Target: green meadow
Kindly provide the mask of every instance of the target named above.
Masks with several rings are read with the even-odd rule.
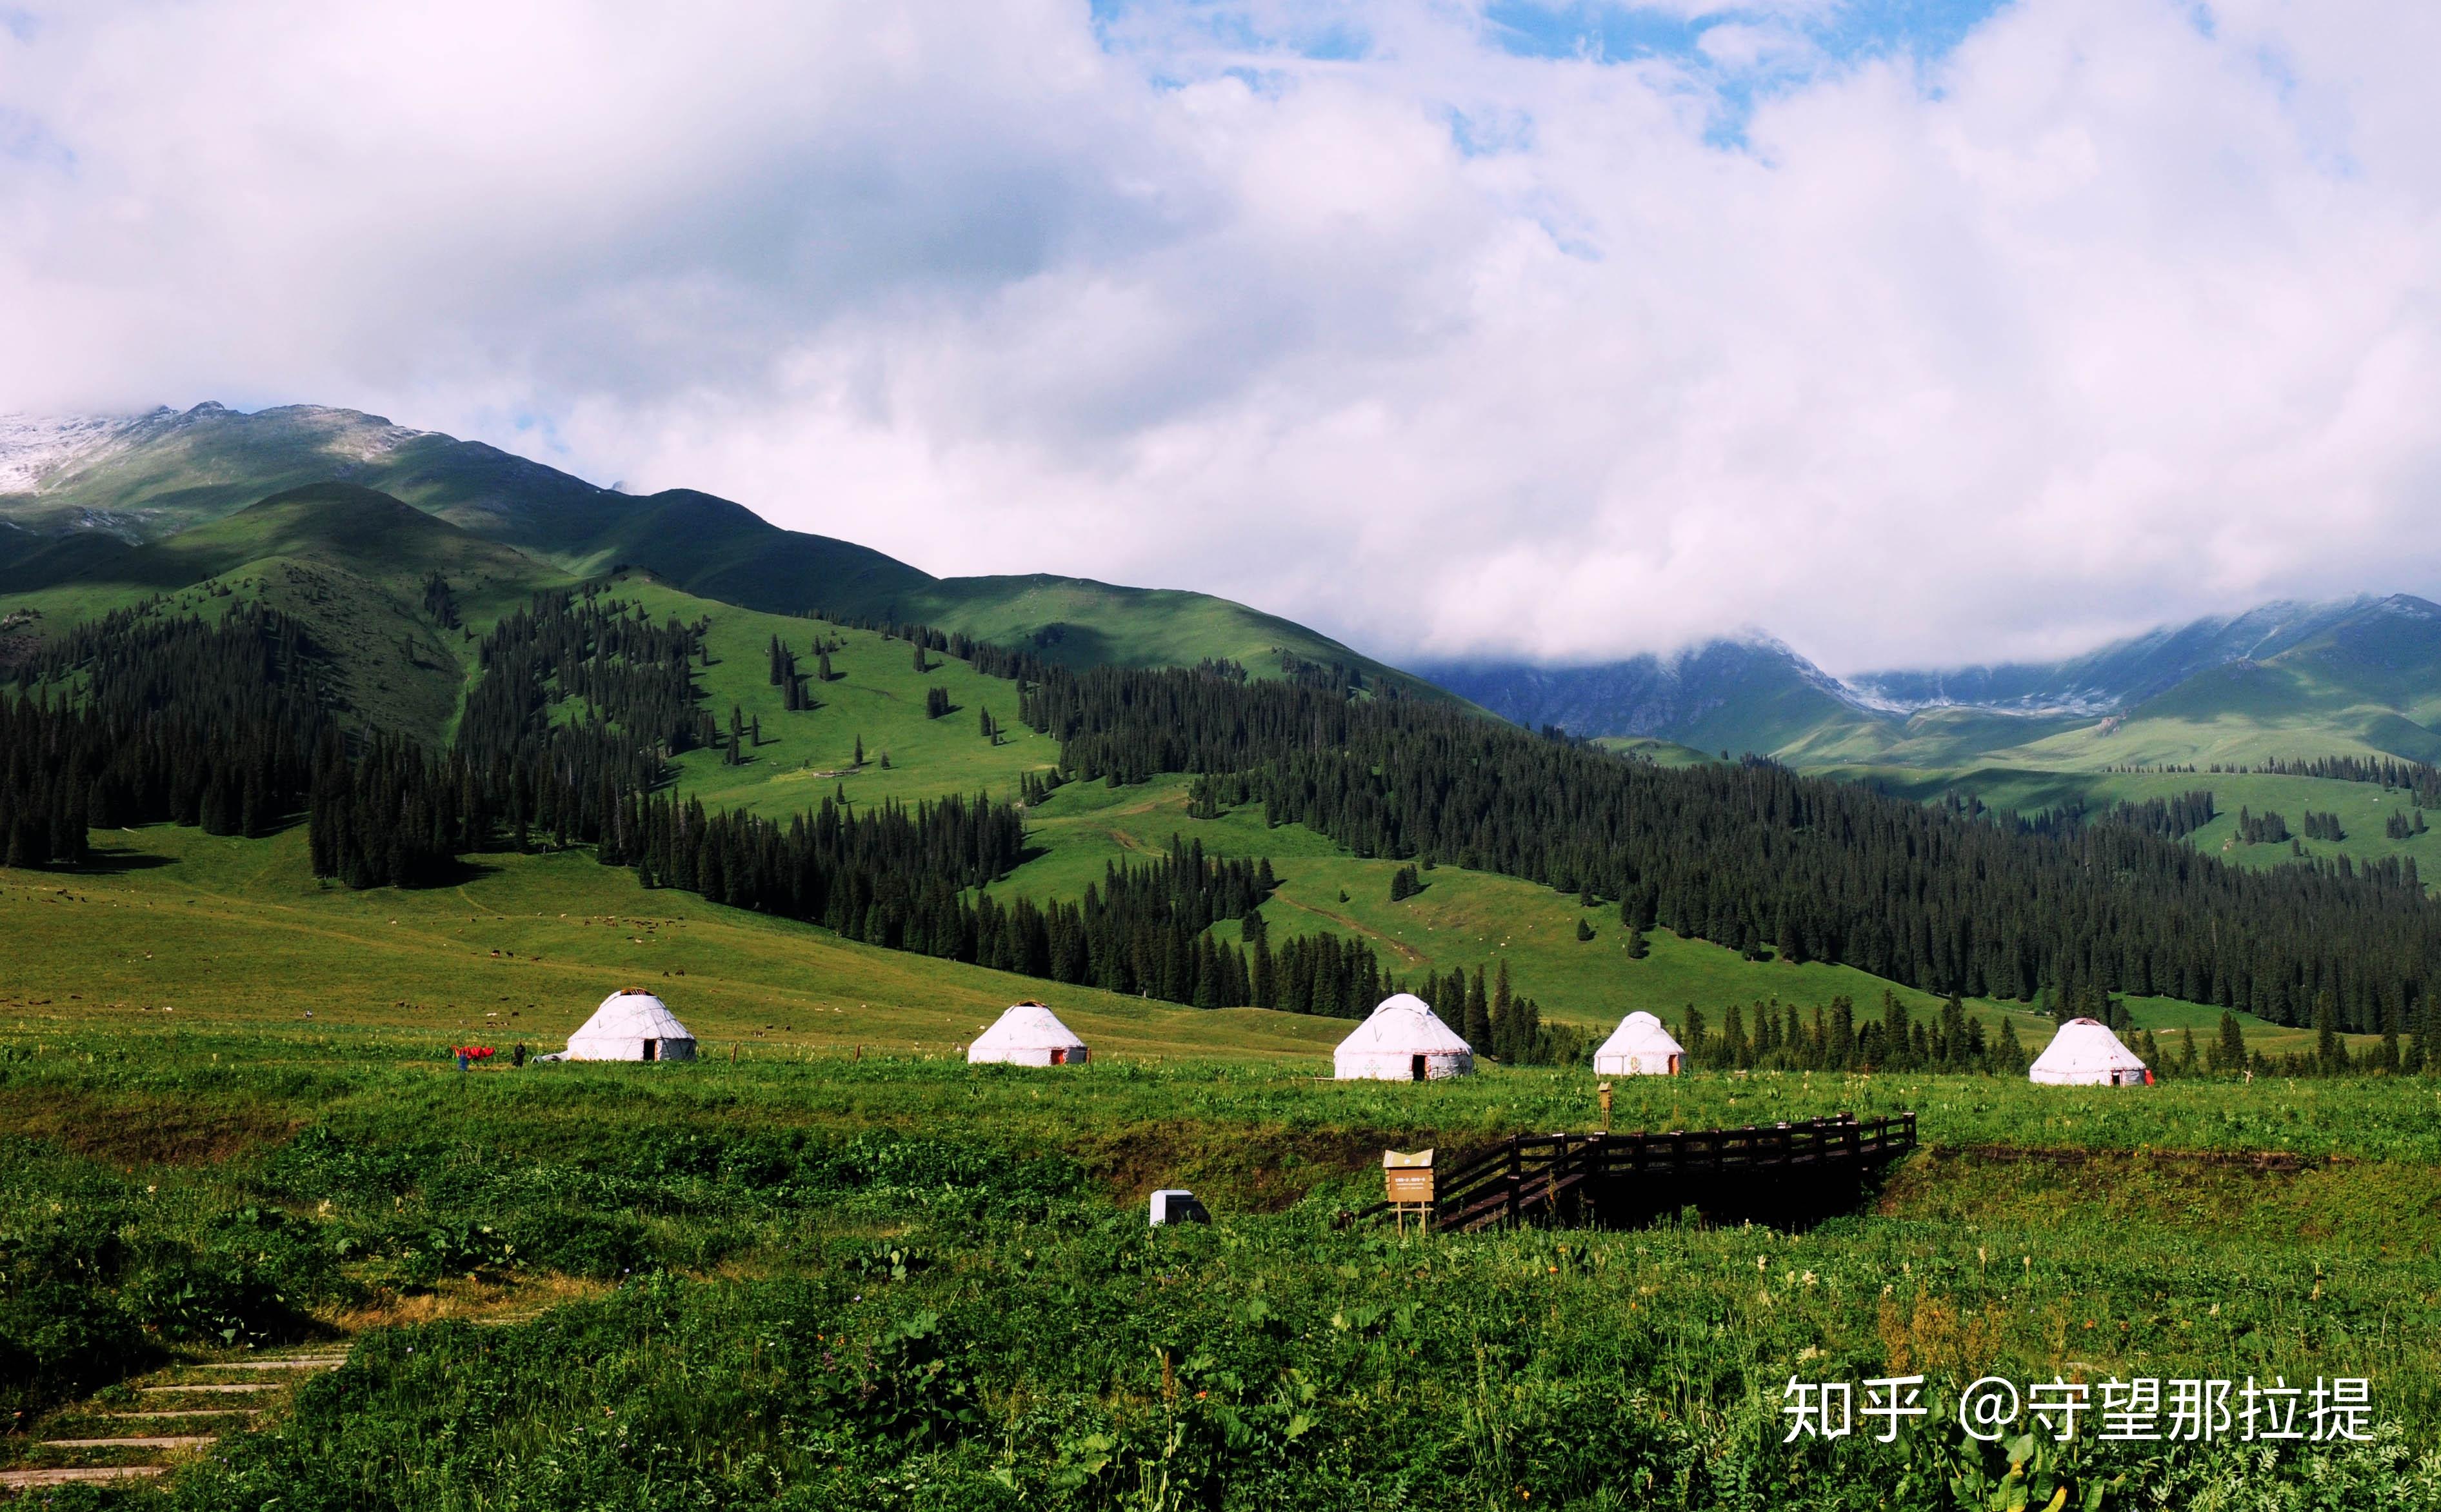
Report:
[[[1619,1086],[1618,1126],[1695,1126],[1913,1108],[1927,1144],[1846,1215],[1802,1232],[1708,1223],[1695,1209],[1648,1229],[1406,1235],[1333,1217],[1377,1194],[1382,1147],[1467,1149],[1516,1129],[1589,1126],[1589,1072],[1495,1069],[1459,1084],[1339,1086],[1297,1059],[1183,1059],[1116,1031],[1093,1065],[1035,1073],[919,1054],[716,1054],[696,1064],[452,1069],[428,1034],[368,1024],[115,1022],[79,1009],[0,1037],[0,1249],[11,1410],[39,1431],[0,1440],[14,1467],[89,1462],[39,1443],[106,1425],[133,1373],[284,1347],[346,1348],[350,1359],[149,1485],[69,1488],[56,1506],[738,1507],[2326,1507],[2441,1505],[2441,1119],[2432,1081],[2189,1082],[2144,1089],[2046,1090],[1995,1078],[1704,1074]],[[1959,1388],[1985,1374],[2018,1381],[2360,1377],[2370,1384],[2364,1443],[2106,1443],[2095,1431],[1977,1442],[1956,1421]],[[1929,1413],[1894,1436],[1784,1443],[1786,1384],[1922,1374]],[[1142,1202],[1158,1185],[1189,1185],[1214,1209],[1212,1226],[1148,1231]]]
[[[219,839],[171,825],[103,837],[104,860],[82,875],[0,871],[0,927],[11,944],[0,964],[0,1026],[34,1035],[108,1024],[220,1031],[293,1025],[413,1032],[431,1044],[479,1042],[555,1050],[604,997],[628,984],[662,992],[703,1040],[745,1054],[935,1050],[965,1042],[1009,1003],[1041,990],[1031,979],[841,941],[819,929],[639,886],[630,872],[598,866],[588,853],[485,857],[454,888],[356,892],[312,878],[299,829],[260,841]],[[1327,1022],[1250,1009],[1194,1012],[1082,989],[1061,989],[1061,1012],[1083,1035],[1122,1036],[1148,1053],[1323,1054],[1339,1035]]]

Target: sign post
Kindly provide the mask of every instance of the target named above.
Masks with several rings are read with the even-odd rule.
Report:
[[[1417,1217],[1420,1228],[1430,1229],[1436,1195],[1434,1164],[1435,1149],[1428,1148],[1419,1152],[1384,1151],[1385,1197],[1396,1216],[1400,1233],[1403,1233],[1404,1220],[1411,1213]]]

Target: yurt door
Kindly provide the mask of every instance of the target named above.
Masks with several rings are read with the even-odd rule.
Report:
[[[1063,1065],[1067,1063],[1068,1052],[1064,1047],[1054,1047],[1050,1053],[1052,1065]]]
[[[1427,1057],[1422,1054],[1416,1054],[1411,1057],[1411,1081],[1421,1082],[1427,1079]]]
[[[658,1059],[658,1040],[652,1039],[645,1039],[642,1041],[642,1059],[646,1061],[654,1061]]]

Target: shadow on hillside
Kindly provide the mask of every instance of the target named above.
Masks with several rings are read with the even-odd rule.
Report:
[[[77,867],[59,869],[60,875],[108,876],[158,869],[173,864],[179,858],[130,847],[125,849],[97,846],[90,850],[86,860]]]
[[[483,855],[517,853],[481,853],[477,855],[461,855],[430,868],[426,875],[402,887],[401,891],[425,891],[458,887],[497,877],[507,869],[501,864],[481,858]],[[547,849],[527,854],[550,854]]]

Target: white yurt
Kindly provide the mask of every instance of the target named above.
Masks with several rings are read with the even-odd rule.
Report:
[[[1334,1053],[1334,1078],[1422,1081],[1470,1074],[1474,1069],[1471,1047],[1443,1022],[1421,999],[1401,992],[1383,1000],[1356,1031],[1340,1043]]]
[[[2150,1085],[2152,1077],[2144,1063],[2102,1022],[2082,1016],[2065,1022],[2029,1070],[2029,1081],[2042,1085],[2084,1085],[2123,1086]]]
[[[1640,1075],[1676,1075],[1683,1070],[1685,1051],[1654,1014],[1638,1011],[1628,1015],[1595,1053],[1594,1068],[1599,1074]]]
[[[571,1035],[561,1058],[568,1060],[625,1061],[689,1060],[696,1058],[696,1041],[659,998],[639,988],[624,988],[606,999],[593,1015]]]
[[[1082,1064],[1090,1059],[1089,1048],[1041,1002],[1029,1000],[1011,1006],[971,1043],[967,1053],[969,1064],[999,1063],[1036,1067]]]

